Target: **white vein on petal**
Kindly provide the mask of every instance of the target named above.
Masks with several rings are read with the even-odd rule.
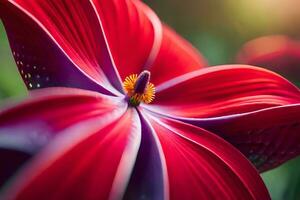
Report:
[[[197,70],[178,76],[172,79],[162,83],[157,86],[156,87],[156,93],[162,92],[162,91],[172,87],[190,79],[195,78],[195,77],[210,73],[214,73],[219,71],[223,71],[241,69],[250,70],[254,70],[267,73],[277,77],[278,78],[280,78],[293,86],[294,88],[295,89],[299,91],[299,88],[298,88],[286,79],[277,74],[276,73],[266,69],[254,66],[248,65],[234,64],[230,64],[232,65],[226,65],[212,66],[210,67]]]
[[[141,10],[145,12],[143,13],[147,16],[151,23],[153,28],[154,34],[154,38],[152,47],[148,57],[144,65],[144,70],[151,70],[151,67],[152,65],[155,61],[160,50],[162,42],[163,36],[162,24],[159,18],[151,8],[144,4],[144,8],[146,8]],[[138,1],[137,1],[133,1],[133,2],[137,7],[140,2]]]
[[[167,167],[165,156],[160,142],[156,132],[155,131],[152,126],[147,117],[147,116],[151,116],[149,115],[146,116],[143,112],[140,112],[141,115],[147,124],[149,128],[150,129],[159,152],[161,162],[162,166],[161,165],[162,169],[164,190],[164,200],[168,200],[170,199],[169,194],[169,181]]]
[[[140,146],[141,142],[141,125],[139,117],[137,112],[134,108],[130,110],[132,111],[134,116],[132,120],[131,126],[132,126],[131,134],[129,134],[128,143],[127,143],[124,151],[122,156],[113,181],[112,188],[110,193],[109,200],[115,200],[122,199],[126,190],[128,184],[132,173],[133,171],[136,160]]]
[[[122,81],[115,64],[115,62],[112,55],[109,45],[104,28],[102,24],[102,21],[100,17],[96,7],[93,1],[94,0],[89,0],[90,4],[91,4],[96,15],[99,23],[100,28],[102,31],[103,37],[105,42],[106,48],[108,52],[110,58],[109,58],[112,64],[113,70],[114,73],[117,79],[118,84],[119,84],[118,86],[122,93],[124,94],[125,92],[122,85]]]

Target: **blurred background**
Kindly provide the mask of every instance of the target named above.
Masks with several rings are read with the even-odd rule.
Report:
[[[254,0],[248,1],[226,0],[159,0],[146,0],[145,2],[152,7],[163,21],[173,27],[177,32],[190,41],[193,45],[197,47],[208,60],[210,65],[215,65],[233,63],[237,53],[244,43],[257,37],[274,34],[283,34],[295,39],[300,39],[300,0]],[[300,158],[288,162],[280,167],[262,174],[262,176],[274,200],[289,199],[300,199]],[[19,76],[10,51],[6,35],[3,26],[0,21],[0,105],[10,99],[16,99],[24,97],[27,94],[25,88]]]

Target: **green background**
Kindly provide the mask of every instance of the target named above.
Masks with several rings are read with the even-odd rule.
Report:
[[[162,20],[174,28],[179,33],[190,41],[193,45],[197,47],[208,60],[210,65],[226,64],[234,62],[235,55],[242,44],[251,39],[261,36],[273,34],[284,34],[294,38],[300,38],[300,0],[248,0],[250,1],[233,0],[146,0],[147,4],[153,8]],[[273,199],[300,199],[300,158],[290,161],[274,170],[261,174],[270,192]],[[23,98],[26,94],[25,88],[18,74],[17,69],[10,51],[6,35],[3,26],[0,21],[0,105],[8,101]]]

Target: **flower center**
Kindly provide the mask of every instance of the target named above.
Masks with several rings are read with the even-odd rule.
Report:
[[[142,102],[147,104],[151,103],[154,99],[155,95],[155,88],[153,84],[149,82],[150,80],[150,72],[145,70],[146,71],[141,72],[140,75],[134,74],[131,75],[126,77],[123,83],[124,88],[127,93],[128,103],[133,106],[137,106]]]

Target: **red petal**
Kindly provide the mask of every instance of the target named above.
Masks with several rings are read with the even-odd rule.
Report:
[[[118,110],[122,112],[127,108],[126,103],[122,103],[122,99],[105,96],[95,92],[90,92],[85,90],[61,88],[57,88],[53,89],[43,89],[35,91],[32,97],[23,103],[0,112],[0,148],[15,149],[30,153],[34,152],[50,140],[55,135],[59,132],[76,124],[79,124],[89,119],[109,114],[115,110]]]
[[[168,27],[164,25],[163,28],[163,38],[161,47],[157,57],[155,61],[150,68],[151,74],[151,82],[155,84],[159,84],[170,79],[175,78],[175,77],[207,66],[207,62],[199,52],[187,41],[176,34],[173,30]]]
[[[195,49],[186,41],[165,25],[162,26],[160,21],[153,11],[144,4],[138,1],[122,1],[114,0],[110,1],[102,0],[94,0],[95,5],[101,18],[108,42],[117,67],[122,79],[131,74],[135,73],[139,74],[141,71],[146,69],[151,71],[152,75],[151,81],[155,84],[162,82],[187,72],[203,67],[206,63],[199,52]]]
[[[244,45],[240,51],[238,55],[237,62],[247,64],[264,67],[281,74],[287,78],[293,81],[300,81],[300,46],[300,42],[289,38],[285,36],[276,35],[272,36],[268,36],[262,37],[252,40]]]
[[[281,106],[239,115],[229,116],[217,119],[209,119],[205,120],[201,119],[187,119],[186,121],[214,132],[224,138],[236,147],[262,172],[273,168],[299,155],[300,153],[300,108],[300,104],[295,104],[293,105]]]
[[[148,106],[148,108],[171,115],[199,118],[208,117],[215,117],[234,114],[238,114],[258,110],[264,108],[291,104],[300,102],[300,93],[298,89],[290,83],[281,77],[269,71],[259,68],[249,66],[237,65],[227,65],[208,68],[196,71],[182,76],[157,86],[157,90],[156,97],[154,101],[154,105]]]
[[[40,73],[45,73],[50,72],[49,76],[60,76],[57,78],[60,82],[64,74],[67,78],[71,75],[66,71],[74,71],[81,76],[87,76],[104,87],[113,91],[108,80],[118,89],[121,91],[122,87],[112,60],[109,54],[109,50],[101,27],[96,13],[92,5],[89,1],[69,1],[59,0],[54,3],[51,1],[32,1],[18,0],[16,1],[9,1],[1,2],[0,6],[2,18],[6,27],[12,48],[15,52],[17,61],[29,66],[31,72],[39,68]],[[78,68],[73,70],[74,66]],[[61,73],[56,72],[57,70]]]
[[[74,128],[69,130],[69,138],[65,134],[53,141],[35,160],[19,177],[11,189],[5,194],[16,199],[109,199],[121,199],[131,172],[136,157],[140,142],[141,131],[137,113],[134,109],[130,109],[122,116],[111,121],[106,121],[93,120],[84,124],[84,126]]]
[[[220,66],[213,68],[207,69],[182,77],[158,87],[157,98],[155,99],[157,106],[147,106],[153,110],[198,126],[206,129],[218,134],[242,151],[257,167],[261,171],[275,167],[284,162],[300,154],[299,147],[296,145],[300,142],[298,137],[299,127],[295,125],[295,121],[299,112],[298,106],[293,109],[289,107],[300,102],[300,90],[279,76],[271,72],[258,68],[247,66]],[[268,109],[274,110],[266,113],[261,109]],[[288,138],[282,138],[284,133]],[[293,140],[296,144],[292,144]]]
[[[259,175],[249,162],[238,151],[225,141],[211,133],[199,128],[181,122],[168,119],[148,117],[158,137],[162,147],[168,172],[170,199],[261,199],[270,199],[267,191]]]
[[[159,20],[152,10],[142,3],[138,1],[125,1],[113,0],[109,1],[105,0],[93,0],[96,9],[100,18],[115,62],[122,79],[131,74],[141,72],[147,61],[152,51],[157,51],[160,45],[161,35],[160,30],[154,31],[154,28],[161,29],[161,25]],[[155,46],[153,43],[159,43]]]

